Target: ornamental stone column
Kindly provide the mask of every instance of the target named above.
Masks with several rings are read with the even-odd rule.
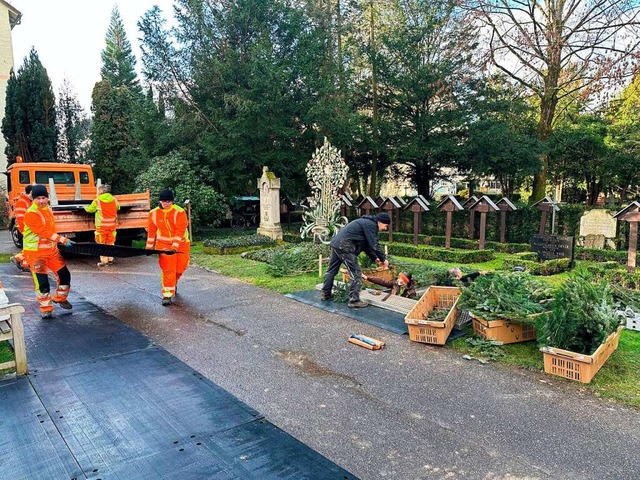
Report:
[[[280,179],[276,177],[274,173],[269,171],[268,167],[264,165],[262,176],[257,181],[258,186],[260,193],[260,219],[259,226],[257,233],[271,238],[275,240],[283,240],[283,234],[280,219]]]

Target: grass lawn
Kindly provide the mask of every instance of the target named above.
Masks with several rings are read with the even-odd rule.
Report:
[[[0,363],[2,363],[13,360],[14,358],[13,350],[10,345],[8,341],[0,342]],[[0,375],[8,373],[15,371],[15,369],[3,369],[5,370],[0,369]]]
[[[640,332],[624,330],[622,334],[618,349],[607,362],[590,384],[580,386],[590,389],[597,395],[640,409]],[[195,243],[192,248],[192,259],[193,263],[261,287],[283,294],[295,291],[312,289],[321,281],[317,272],[291,277],[273,277],[267,274],[266,264],[243,259],[238,255],[211,255],[202,253],[201,244]],[[543,371],[543,357],[535,342],[527,342],[497,346],[491,344],[473,335],[472,327],[469,323],[466,327],[468,335],[459,338],[444,347],[484,361],[493,361],[516,368],[522,368],[537,371]],[[474,264],[466,264],[462,266],[465,270],[499,270],[506,254],[497,253],[495,260]],[[442,262],[432,262],[400,257],[393,257],[398,264],[426,264],[443,267],[460,266]],[[563,273],[552,276],[537,277],[553,286],[560,286],[566,279],[569,273]],[[548,377],[559,382],[577,383],[553,376]]]

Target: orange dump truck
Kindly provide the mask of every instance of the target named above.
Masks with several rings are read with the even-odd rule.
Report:
[[[83,209],[97,197],[97,190],[92,170],[90,165],[46,162],[36,163],[13,163],[7,169],[7,197],[9,221],[8,223],[14,244],[21,249],[22,243],[22,236],[18,230],[14,214],[14,203],[28,184],[43,184],[48,187],[51,207],[55,217],[58,233],[76,241],[94,241],[94,214],[88,213]],[[130,245],[133,240],[143,238],[150,208],[150,196],[148,191],[143,193],[115,195],[121,207],[118,214],[117,245]]]

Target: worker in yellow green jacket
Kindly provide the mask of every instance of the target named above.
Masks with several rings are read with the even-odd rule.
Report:
[[[96,243],[108,245],[115,245],[117,222],[117,213],[120,208],[118,201],[110,192],[110,186],[105,184],[98,187],[98,197],[89,205],[84,209],[90,213],[95,213],[95,237]],[[104,256],[100,256],[100,261],[97,265],[100,267],[113,264],[114,260],[113,257]]]

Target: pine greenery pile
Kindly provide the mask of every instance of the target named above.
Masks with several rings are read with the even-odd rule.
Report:
[[[596,282],[586,271],[579,271],[572,275],[557,292],[554,298],[552,310],[538,326],[538,339],[541,344],[588,355],[592,354],[620,324],[621,320],[616,313],[616,306],[613,287],[605,281]]]
[[[536,322],[533,315],[545,312],[548,308],[548,303],[552,296],[550,288],[541,282],[534,279],[529,275],[524,273],[497,273],[490,275],[480,276],[467,287],[462,290],[459,302],[459,307],[470,311],[475,315],[486,320],[506,319],[516,323],[529,324]]]

